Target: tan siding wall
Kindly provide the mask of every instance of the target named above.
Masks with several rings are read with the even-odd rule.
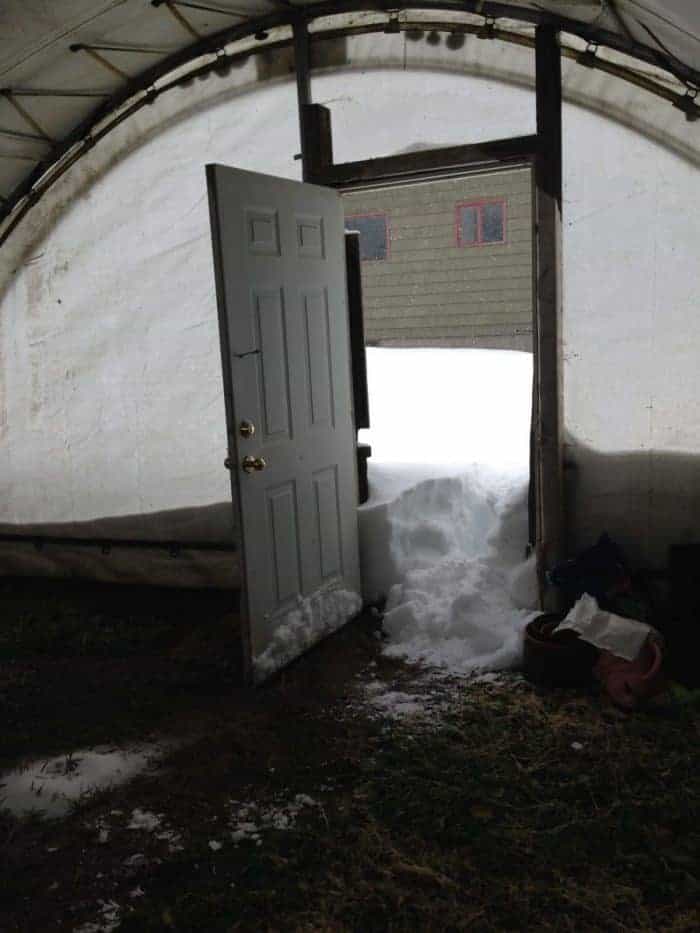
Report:
[[[479,346],[530,349],[532,324],[532,251],[531,180],[529,170],[516,170],[343,195],[346,216],[382,212],[387,215],[390,235],[390,252],[385,261],[364,261],[362,267],[366,341],[372,344]],[[506,243],[464,247],[456,246],[456,204],[484,199],[504,199],[506,203]]]

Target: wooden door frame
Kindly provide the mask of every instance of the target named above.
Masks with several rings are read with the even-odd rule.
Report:
[[[338,164],[333,161],[332,134],[330,110],[310,102],[309,57],[302,52],[309,35],[300,29],[295,39],[301,52],[297,58],[297,79],[304,180],[342,190],[404,183],[482,169],[533,167],[533,377],[530,536],[536,551],[541,605],[556,609],[556,596],[546,590],[546,572],[565,556],[565,498],[563,476],[562,310],[562,103],[559,34],[553,26],[536,27],[536,134]]]

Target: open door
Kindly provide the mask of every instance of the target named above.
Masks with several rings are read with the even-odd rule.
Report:
[[[229,456],[234,504],[240,523],[244,589],[241,601],[247,676],[258,683],[355,615],[361,609],[357,521],[357,485],[347,309],[343,212],[339,194],[329,189],[216,165],[207,165],[207,173],[221,341]]]

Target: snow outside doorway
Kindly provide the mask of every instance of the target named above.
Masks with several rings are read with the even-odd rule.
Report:
[[[373,446],[369,466],[370,500],[360,508],[360,537],[364,597],[370,601],[386,599],[384,629],[388,636],[385,653],[459,674],[513,667],[521,658],[522,630],[538,605],[534,557],[525,561],[528,530],[529,438],[531,413],[532,355],[526,352],[459,348],[369,348],[367,354],[371,428],[359,433],[359,440]]]

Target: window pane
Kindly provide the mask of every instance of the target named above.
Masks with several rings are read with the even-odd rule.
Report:
[[[504,212],[502,203],[492,203],[482,205],[482,242],[487,243],[504,241]]]
[[[465,206],[460,209],[460,245],[469,245],[477,242],[478,235],[477,208],[474,206]]]
[[[361,215],[347,217],[345,221],[345,229],[360,232],[360,260],[385,260],[387,256],[387,225],[385,215]]]

